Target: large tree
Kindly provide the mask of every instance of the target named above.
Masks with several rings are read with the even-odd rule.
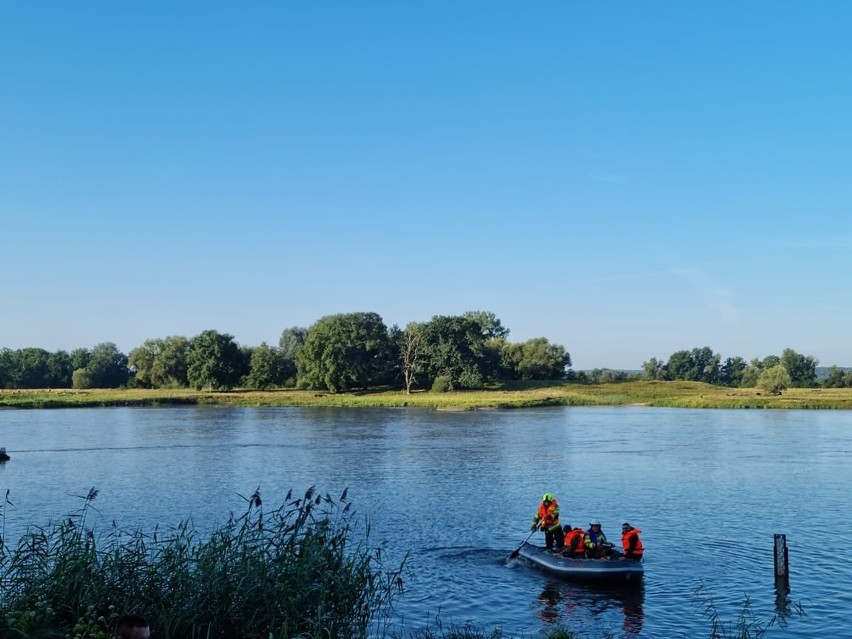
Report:
[[[171,336],[163,339],[150,339],[145,341],[143,345],[131,351],[128,359],[129,365],[135,369],[137,382],[140,386],[152,388],[177,387],[184,387],[188,385],[187,372],[187,361],[189,349],[189,340],[182,336]]]
[[[450,390],[457,388],[478,388],[496,376],[499,363],[489,345],[495,336],[493,322],[484,327],[481,314],[472,316],[435,316],[422,326],[422,338],[424,361],[424,369],[431,380],[440,377],[446,378]]]
[[[314,388],[324,388],[332,392],[368,387],[386,381],[394,364],[391,360],[392,349],[388,329],[378,314],[370,312],[329,315],[322,318],[309,328],[306,340],[298,351],[297,360],[299,383]]]
[[[522,343],[505,343],[503,347],[503,358],[507,365],[513,379],[528,380],[559,380],[565,377],[567,368],[571,365],[571,359],[564,346],[552,344],[544,337],[530,339]]]
[[[790,385],[794,387],[806,388],[816,386],[816,367],[819,362],[815,357],[802,355],[787,347],[782,353],[780,360],[790,377]]]
[[[285,383],[292,385],[296,385],[297,369],[297,359],[298,353],[307,338],[308,329],[301,327],[290,327],[283,331],[279,340],[279,346],[285,378]]]
[[[250,356],[249,373],[245,383],[251,388],[264,389],[277,386],[283,386],[288,378],[288,372],[281,349],[269,345],[265,342],[253,349]]]
[[[187,375],[190,386],[196,389],[227,390],[237,385],[245,372],[247,367],[242,353],[233,336],[209,329],[194,337],[190,341],[187,362]]]

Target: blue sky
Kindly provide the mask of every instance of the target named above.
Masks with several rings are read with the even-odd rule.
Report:
[[[829,364],[852,366],[851,314],[852,218],[849,214],[852,143],[852,6],[845,2],[500,2],[277,2],[8,2],[0,4],[0,347],[66,350],[111,341],[126,353],[148,339],[219,329],[245,345],[276,344],[283,328],[308,325],[330,313],[374,311],[390,326],[478,309],[495,312],[516,342],[541,336],[568,348],[575,368],[638,368],[651,357],[665,359],[677,350],[708,346],[723,356],[762,357],[790,348]]]

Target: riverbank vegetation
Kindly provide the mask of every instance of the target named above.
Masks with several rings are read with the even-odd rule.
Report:
[[[555,406],[642,406],[688,408],[796,409],[852,409],[852,388],[828,388],[788,389],[776,395],[751,388],[728,388],[700,382],[639,381],[617,383],[587,384],[572,382],[534,382],[497,385],[485,390],[467,391],[406,393],[395,388],[335,393],[288,389],[259,391],[247,390],[214,392],[185,389],[96,389],[0,390],[0,408],[55,408],[78,407],[196,405],[291,407],[384,407],[391,408],[408,407],[443,410],[478,410],[524,408]]]
[[[73,389],[134,388],[160,390],[179,389],[210,391],[292,389],[342,393],[392,388],[410,394],[420,391],[477,391],[515,383],[553,380],[593,384],[640,380],[701,382],[727,388],[753,388],[768,394],[780,394],[789,388],[852,388],[852,371],[833,366],[823,375],[817,375],[818,359],[787,348],[781,354],[747,360],[738,356],[724,358],[707,346],[674,352],[666,361],[651,357],[640,370],[628,371],[608,369],[573,370],[571,356],[565,347],[540,336],[519,343],[508,340],[509,331],[492,312],[473,311],[457,316],[435,316],[427,322],[411,322],[403,329],[396,326],[387,327],[377,313],[350,313],[325,316],[308,328],[294,327],[283,330],[278,345],[241,346],[228,334],[209,329],[191,338],[176,336],[149,339],[126,355],[112,343],[52,353],[40,348],[0,349],[0,389]]]
[[[61,523],[29,531],[13,549],[3,540],[0,562],[0,636],[109,639],[118,616],[130,613],[148,618],[153,636],[164,639],[176,637],[211,639],[317,637],[329,639],[353,639],[367,636],[401,591],[403,566],[383,566],[381,547],[369,547],[369,529],[357,535],[345,492],[338,500],[311,490],[297,500],[288,495],[283,506],[266,510],[258,492],[246,498],[247,509],[205,537],[187,520],[173,530],[125,531],[114,528],[101,536],[86,524],[86,515],[98,493],[94,488],[85,497],[82,509]]]

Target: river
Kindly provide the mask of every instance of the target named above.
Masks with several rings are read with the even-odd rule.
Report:
[[[382,544],[392,559],[408,554],[405,592],[396,607],[391,628],[404,633],[436,624],[501,629],[510,635],[529,635],[561,625],[585,638],[709,637],[710,625],[701,608],[712,599],[723,622],[734,623],[746,597],[756,618],[768,622],[777,611],[802,606],[806,615],[780,616],[766,637],[852,637],[845,615],[852,605],[852,563],[838,552],[852,547],[852,528],[847,518],[852,486],[852,413],[841,411],[700,410],[611,407],[458,412],[411,409],[234,408],[212,407],[0,410],[0,442],[13,458],[0,466],[0,489],[9,491],[6,519],[7,538],[32,524],[43,525],[78,509],[91,486],[100,490],[88,522],[105,531],[115,519],[123,528],[171,526],[190,516],[199,530],[222,524],[258,486],[267,504],[280,505],[288,489],[302,494],[310,485],[336,496],[346,490],[360,517],[370,518],[373,542]],[[611,539],[619,540],[622,520],[641,528],[646,551],[646,573],[642,587],[615,591],[560,582],[508,556],[528,535],[530,522],[542,493],[556,493],[565,521],[584,527],[599,518]],[[786,533],[790,552],[790,606],[780,606],[773,584],[773,534]]]

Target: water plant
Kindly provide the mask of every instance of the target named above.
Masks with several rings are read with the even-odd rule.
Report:
[[[402,565],[389,569],[384,565],[381,547],[369,547],[369,524],[357,531],[345,490],[338,500],[310,488],[301,498],[293,499],[290,491],[281,506],[265,510],[259,490],[246,497],[246,511],[239,516],[233,516],[207,536],[199,533],[188,519],[171,530],[121,530],[115,525],[103,534],[97,534],[85,521],[98,490],[89,490],[81,509],[57,524],[29,529],[14,549],[0,542],[0,633],[4,636],[48,636],[107,639],[119,614],[133,613],[149,618],[154,636],[214,639],[318,637],[329,639],[355,639],[367,636],[376,620],[388,614],[402,586]],[[7,492],[2,514],[3,526],[9,501]]]

